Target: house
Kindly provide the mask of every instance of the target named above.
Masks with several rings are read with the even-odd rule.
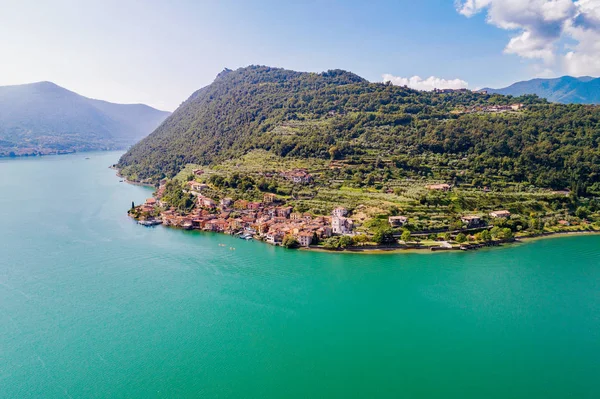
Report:
[[[155,198],[151,197],[151,198],[146,199],[146,202],[145,203],[150,206],[152,206],[156,205],[157,201]]]
[[[263,202],[266,204],[270,204],[277,201],[277,198],[275,194],[269,193],[265,193],[263,197]]]
[[[287,218],[291,213],[293,208],[290,206],[286,207],[283,207],[277,208],[277,216],[280,217]]]
[[[559,224],[563,226],[570,226],[570,222],[566,220],[559,220],[558,223]]]
[[[270,228],[271,223],[265,222],[266,223],[262,223],[258,224],[257,229],[258,233],[262,235],[263,235],[267,234]]]
[[[336,207],[332,212],[332,216],[337,217],[343,217],[347,216],[348,212],[346,208],[342,207]]]
[[[216,203],[210,198],[203,196],[198,196],[198,205],[202,207],[209,208],[214,208],[216,207]]]
[[[399,227],[404,226],[407,222],[408,218],[405,216],[391,216],[387,219],[391,227]]]
[[[306,169],[292,169],[294,170],[283,172],[280,175],[296,184],[307,184],[311,183],[313,179]]]
[[[481,223],[481,217],[476,215],[469,215],[461,217],[461,221],[466,224],[467,224],[467,227],[476,227],[480,225]]]
[[[194,181],[188,181],[187,184],[188,188],[193,191],[201,191],[206,188],[209,187],[205,184]]]
[[[511,109],[515,111],[519,110],[524,107],[524,104],[520,103],[516,104],[514,104],[510,105]]]
[[[278,231],[274,231],[266,234],[265,239],[268,243],[275,245],[281,244],[281,243],[283,239],[284,235],[282,232]]]
[[[252,210],[257,210],[261,207],[261,203],[259,202],[248,202],[247,207],[247,209]]]
[[[353,222],[352,220],[342,216],[334,216],[332,219],[332,230],[333,234],[338,234],[342,235],[351,234],[353,229]]]
[[[222,219],[214,219],[209,222],[209,224],[213,225],[213,227],[212,231],[215,231],[222,232],[228,229],[229,224],[226,220]]]
[[[332,236],[332,228],[329,226],[323,226],[317,230],[317,234],[322,238],[327,238]]]
[[[199,169],[194,169],[193,172],[194,175],[199,176],[203,174],[204,172],[203,170]]]
[[[152,205],[147,204],[143,204],[141,207],[142,212],[150,213],[154,211],[154,206]]]
[[[441,191],[445,192],[450,191],[451,187],[449,184],[444,184],[446,183],[442,184],[435,184],[426,186],[426,188],[430,190]]]
[[[494,211],[489,214],[491,217],[496,218],[506,218],[510,217],[511,213],[507,210],[501,210],[499,211]]]
[[[296,237],[300,245],[304,247],[307,247],[311,245],[313,236],[313,233],[309,232],[300,232]]]
[[[243,225],[243,223],[242,219],[237,218],[235,219],[231,219],[229,223],[229,228],[233,230],[237,230],[242,229]]]
[[[226,208],[231,206],[233,202],[234,201],[230,198],[224,198],[220,200],[220,205],[222,208]]]
[[[302,214],[297,212],[294,212],[290,214],[290,219],[296,221],[302,219]]]

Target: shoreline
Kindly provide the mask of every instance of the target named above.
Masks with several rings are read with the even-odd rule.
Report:
[[[490,245],[485,245],[482,247],[464,250],[459,248],[445,249],[441,249],[437,246],[409,247],[387,247],[369,248],[369,246],[359,247],[352,247],[344,249],[328,249],[321,247],[312,246],[295,248],[289,250],[294,250],[335,254],[360,254],[364,255],[405,254],[429,254],[444,253],[473,252],[486,249],[507,249],[515,245],[525,244],[540,240],[554,238],[562,238],[570,236],[591,235],[600,235],[600,231],[594,230],[581,230],[579,231],[568,231],[545,233],[533,236],[517,237],[512,241],[497,241]],[[160,225],[166,228],[187,231],[197,231],[222,235],[226,235],[235,238],[236,236],[232,234],[196,229],[189,229],[173,226]],[[274,245],[257,238],[253,238],[253,241],[263,244],[287,249],[281,245]],[[136,219],[132,219],[138,223]]]
[[[155,185],[154,185],[147,183],[143,183],[139,182],[131,181],[127,179],[120,174],[120,169],[116,168],[113,164],[108,168],[116,171],[116,176],[123,180],[123,182],[133,185],[138,186],[148,187],[151,188],[156,189]]]
[[[563,231],[545,232],[527,236],[517,236],[509,240],[493,240],[485,242],[465,242],[460,244],[455,242],[450,248],[439,245],[420,245],[408,246],[405,244],[399,244],[388,246],[369,245],[349,247],[341,249],[328,249],[321,246],[302,246],[294,248],[300,250],[317,252],[338,253],[371,254],[427,253],[444,252],[466,252],[497,247],[509,247],[516,244],[524,244],[538,240],[549,238],[558,238],[566,236],[577,235],[596,234],[600,235],[600,230],[569,230]],[[162,220],[155,224],[160,224],[166,227],[184,230],[195,230],[220,234],[235,236],[240,233],[220,231],[208,230],[189,227],[182,227],[169,224],[163,224]],[[157,188],[151,184],[131,181],[123,177],[116,165],[112,165],[108,168],[115,170],[117,175],[124,182],[134,185],[152,188]],[[252,239],[268,245],[283,247],[280,243],[271,243],[264,240],[263,237],[255,236]],[[140,220],[128,213],[129,216],[138,223]]]

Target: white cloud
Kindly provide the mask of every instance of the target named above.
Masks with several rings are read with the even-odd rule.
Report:
[[[415,76],[408,78],[394,76],[390,74],[383,74],[383,82],[390,82],[394,85],[401,86],[407,86],[417,90],[430,91],[434,89],[459,89],[468,87],[468,83],[466,81],[459,79],[452,79],[448,80],[432,76],[426,79],[422,79],[420,76]]]
[[[514,32],[503,51],[508,54],[514,54],[524,58],[542,60],[545,69],[550,68],[576,75],[583,74],[600,74],[600,0],[457,0],[455,4],[458,12],[466,17],[470,17],[478,13],[485,12],[487,22],[502,29]],[[567,45],[573,41],[574,45]]]

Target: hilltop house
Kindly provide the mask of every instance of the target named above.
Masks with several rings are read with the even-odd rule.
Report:
[[[409,219],[405,216],[391,216],[387,219],[391,227],[401,227],[405,225]]]
[[[494,211],[489,214],[491,217],[496,218],[506,218],[510,217],[511,213],[507,210],[501,210],[499,211]]]
[[[200,195],[198,195],[197,202],[198,200],[198,205],[201,207],[210,208],[214,208],[217,206],[216,205],[215,201],[210,198]]]
[[[466,224],[467,224],[467,227],[471,228],[480,226],[482,221],[480,216],[474,215],[472,215],[462,216],[461,221]]]
[[[307,184],[311,183],[313,179],[306,169],[294,169],[290,171],[281,172],[281,176],[291,181],[296,184]]]
[[[444,184],[446,183],[442,184],[435,184],[426,186],[427,189],[437,191],[441,191],[445,192],[450,191],[451,187],[449,184]]]
[[[187,184],[188,188],[193,191],[201,191],[206,188],[209,187],[205,184],[194,181],[188,181]]]

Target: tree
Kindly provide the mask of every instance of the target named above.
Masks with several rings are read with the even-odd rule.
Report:
[[[509,228],[503,228],[500,235],[502,239],[507,240],[512,240],[514,237],[514,235],[511,229]]]
[[[328,151],[330,156],[330,159],[333,160],[337,159],[339,157],[340,153],[339,148],[335,146],[331,146]]]
[[[373,237],[373,241],[380,245],[385,244],[391,244],[396,243],[396,239],[394,238],[392,229],[388,228],[379,228],[375,233]]]
[[[331,238],[327,238],[323,243],[323,247],[327,249],[338,249],[339,247],[339,237],[329,237]]]
[[[341,248],[345,248],[349,246],[353,245],[353,241],[352,237],[348,236],[343,236],[339,237],[339,247]]]
[[[300,245],[298,241],[295,237],[290,235],[286,235],[283,239],[282,241],[282,245],[287,248],[292,249],[298,248]]]
[[[578,218],[582,219],[586,219],[588,217],[589,213],[589,211],[587,207],[583,206],[579,206],[576,210],[575,214]]]
[[[498,238],[501,234],[501,228],[497,226],[494,226],[490,231],[491,237],[496,238]]]
[[[465,234],[463,233],[459,233],[456,237],[456,241],[459,243],[463,243],[467,241],[467,238]]]
[[[311,240],[311,245],[318,245],[319,243],[319,238],[316,232],[314,232]]]
[[[369,238],[367,235],[363,234],[360,234],[353,237],[353,241],[354,245],[361,245],[365,243],[369,242]]]
[[[481,240],[488,242],[492,240],[492,236],[489,230],[484,230],[480,233],[481,235]]]
[[[411,232],[408,230],[404,230],[402,234],[401,235],[401,240],[405,242],[407,242],[411,241]]]

